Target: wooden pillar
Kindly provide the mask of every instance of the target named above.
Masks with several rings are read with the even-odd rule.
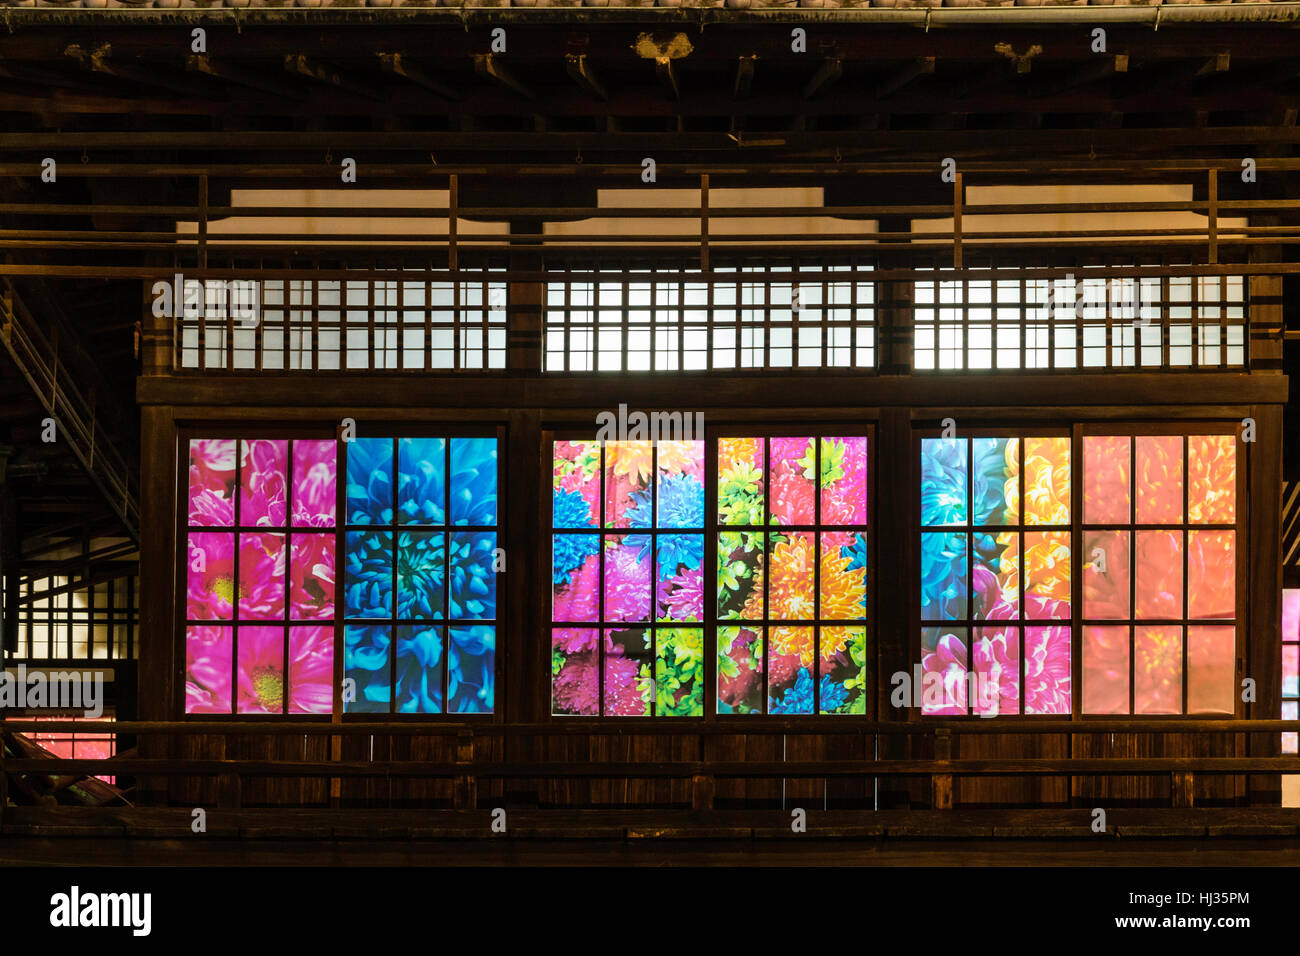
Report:
[[[910,531],[911,421],[906,408],[889,407],[881,409],[875,447],[876,498],[874,511],[876,594],[892,596],[876,603],[875,657],[876,717],[881,722],[907,722],[911,709],[891,706],[891,675],[901,672],[911,675],[910,606],[912,537]],[[906,777],[880,779],[878,803],[880,809],[909,808],[914,787]],[[911,737],[881,734],[876,745],[880,759],[902,759],[914,755]]]
[[[541,281],[533,282],[512,282],[509,286],[507,347],[508,351],[507,366],[513,374],[540,375],[543,367],[543,317],[546,301],[546,283]],[[512,271],[525,271],[540,272],[544,266],[540,245],[525,244],[512,247],[508,264]],[[543,225],[539,219],[511,220],[510,233],[512,239],[523,237],[541,237]]]
[[[1280,679],[1281,657],[1281,491],[1283,408],[1277,405],[1258,405],[1250,410],[1256,425],[1256,442],[1244,446],[1247,475],[1239,464],[1239,480],[1248,480],[1250,509],[1247,518],[1247,548],[1238,547],[1239,560],[1247,560],[1246,641],[1240,676],[1254,678],[1256,699],[1244,706],[1246,719],[1276,719],[1281,717]],[[1251,805],[1278,806],[1281,800],[1281,780],[1277,774],[1248,776],[1248,800]],[[1279,734],[1248,734],[1247,753],[1252,756],[1278,756],[1281,748]],[[1241,694],[1239,681],[1235,693]]]
[[[176,485],[177,481],[176,438],[171,408],[145,405],[141,412],[141,493],[139,627],[137,642],[138,664],[138,719],[145,721],[170,720],[180,716],[175,704],[183,656],[176,654],[184,635],[177,633],[174,610],[175,606]],[[146,805],[166,800],[166,778],[143,778],[137,782],[139,802]],[[159,734],[141,736],[138,747],[142,757],[168,757],[169,740]]]
[[[953,778],[952,774],[937,773],[931,776],[931,804],[933,809],[948,810],[953,808]],[[934,751],[936,763],[947,764],[951,759],[951,733],[948,729],[939,728],[934,731]]]

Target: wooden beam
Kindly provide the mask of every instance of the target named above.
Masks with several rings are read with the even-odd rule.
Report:
[[[384,99],[383,95],[372,86],[349,76],[335,68],[313,58],[300,54],[287,54],[284,58],[284,69],[290,74],[303,76],[334,87],[340,91],[370,99],[380,100]]]
[[[474,56],[475,70],[479,75],[492,80],[529,100],[536,100],[536,94],[501,63],[497,57],[492,54],[480,54]]]
[[[84,70],[113,77],[146,86],[162,88],[187,97],[208,97],[212,91],[195,83],[189,82],[185,77],[136,63],[113,61],[111,44],[102,43],[88,50],[77,44],[71,44],[65,48],[64,54],[77,60]]]
[[[829,57],[824,59],[821,65],[803,88],[803,97],[812,98],[827,89],[837,81],[843,74],[843,60],[838,57]]]
[[[749,97],[752,86],[757,58],[755,54],[738,57],[735,78],[733,86],[733,98],[739,100]]]
[[[587,61],[587,55],[583,53],[568,53],[565,57],[566,71],[571,79],[594,97],[603,101],[607,101],[609,97],[605,86],[596,76],[592,68]]]
[[[387,73],[401,77],[420,87],[429,91],[448,101],[457,101],[463,99],[465,94],[461,91],[426,72],[422,69],[406,60],[404,53],[378,53],[381,68]]]
[[[186,66],[189,71],[208,75],[220,80],[276,96],[295,99],[302,99],[303,92],[286,83],[281,83],[264,75],[237,67],[225,62],[217,63],[207,54],[192,54],[187,57]]]
[[[896,70],[883,80],[876,88],[876,98],[886,98],[909,84],[919,76],[934,74],[936,58],[932,56],[918,58]]]
[[[1204,76],[1227,72],[1230,66],[1230,52],[1223,52],[1205,61],[1195,72],[1195,76],[1199,77]]]

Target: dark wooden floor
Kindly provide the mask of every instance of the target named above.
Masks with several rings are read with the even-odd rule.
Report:
[[[842,865],[865,866],[1300,866],[1300,809],[1112,810],[1105,833],[1093,833],[1088,811],[955,811],[809,812],[806,832],[794,833],[786,812],[666,814],[662,811],[510,811],[504,833],[493,833],[491,811],[209,811],[206,834],[191,831],[192,811],[180,809],[9,808],[0,842],[0,866],[166,865],[171,866],[279,865],[478,866],[627,866]]]

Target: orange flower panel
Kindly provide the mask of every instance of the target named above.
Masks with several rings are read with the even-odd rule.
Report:
[[[1235,531],[1205,531],[1191,530],[1188,535],[1189,617],[1195,619],[1229,619],[1235,617]]]
[[[816,617],[813,545],[813,534],[809,532],[794,532],[784,535],[769,534],[769,581],[768,606],[769,620],[811,620]]]
[[[1127,714],[1129,710],[1129,670],[1130,628],[1126,626],[1092,626],[1083,628],[1082,645],[1083,694],[1082,707],[1084,714]]]
[[[1199,524],[1230,524],[1235,522],[1236,474],[1236,438],[1232,435],[1196,435],[1188,438],[1188,522]]]
[[[1183,508],[1183,437],[1176,436],[1139,436],[1136,440],[1136,524],[1176,524],[1182,522]]]
[[[1130,515],[1130,438],[1123,436],[1084,436],[1084,524],[1128,524]]]
[[[1188,714],[1202,713],[1232,715],[1235,711],[1235,628],[1231,626],[1193,626],[1188,628]]]
[[[1130,533],[1126,531],[1085,531],[1083,586],[1083,617],[1092,620],[1121,620],[1130,618]]]
[[[1026,438],[1024,442],[1024,489],[1023,520],[1026,525],[1067,525],[1070,521],[1071,481],[1070,439],[1064,437]]]
[[[1178,626],[1158,626],[1154,627],[1140,627],[1135,641],[1134,693],[1135,699],[1135,713],[1148,715],[1177,714],[1182,712],[1182,628]]]
[[[1183,615],[1183,576],[1182,533],[1170,531],[1136,531],[1136,617],[1150,619],[1181,619]]]

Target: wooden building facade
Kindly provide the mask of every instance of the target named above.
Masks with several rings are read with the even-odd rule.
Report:
[[[1295,838],[1284,705],[1283,588],[1300,586],[1285,540],[1297,465],[1288,387],[1300,224],[1300,80],[1295,5],[1083,6],[452,8],[412,5],[275,9],[252,6],[13,7],[0,45],[5,307],[11,462],[36,469],[42,419],[57,420],[56,454],[84,479],[84,507],[37,472],[10,471],[4,516],[5,666],[91,664],[114,671],[118,778],[130,802],[90,817],[39,806],[38,756],[7,746],[8,829],[54,824],[178,828],[192,806],[220,808],[236,828],[447,836],[502,807],[534,828],[750,839],[804,807],[840,834],[1078,835],[1101,807],[1134,829]],[[41,573],[54,590],[130,581],[130,643],[41,655],[23,610]],[[995,704],[953,686],[997,673],[1007,679]],[[262,454],[279,491],[266,512],[253,462]],[[613,576],[639,549],[627,610]],[[698,496],[673,513],[670,486],[689,477]],[[933,671],[947,695],[934,705],[920,691]],[[757,511],[737,517],[737,481]]]

